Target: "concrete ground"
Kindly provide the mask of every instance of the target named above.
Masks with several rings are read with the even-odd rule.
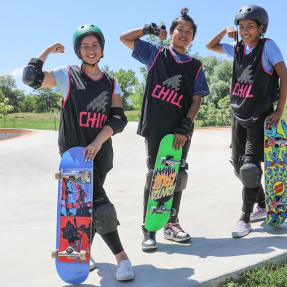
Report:
[[[231,239],[231,233],[240,215],[241,205],[241,185],[234,175],[229,160],[230,129],[197,129],[194,134],[189,157],[189,183],[183,195],[180,213],[180,223],[192,236],[192,243],[180,244],[164,240],[161,232],[157,233],[158,251],[154,253],[143,253],[140,246],[141,238],[142,200],[146,169],[145,164],[145,149],[143,139],[136,135],[136,123],[130,123],[125,131],[113,138],[114,150],[114,168],[109,174],[105,184],[105,188],[111,200],[115,204],[120,222],[119,230],[122,242],[134,266],[136,277],[134,281],[127,283],[120,283],[115,280],[116,264],[114,257],[98,235],[94,241],[92,252],[98,268],[89,277],[83,286],[87,287],[98,286],[110,287],[119,286],[139,287],[176,286],[213,286],[225,276],[272,258],[287,256],[287,224],[285,223],[278,231],[260,222],[251,225],[253,230],[247,237],[240,239]],[[14,287],[67,286],[57,275],[50,253],[55,245],[57,183],[54,179],[54,173],[57,169],[59,161],[57,145],[57,133],[52,131],[35,131],[29,134],[0,141],[0,191],[1,197],[0,220],[0,248],[1,252],[0,269],[1,286]]]

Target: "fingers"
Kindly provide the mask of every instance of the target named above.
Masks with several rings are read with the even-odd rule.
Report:
[[[187,139],[185,135],[177,134],[176,133],[175,138],[173,145],[174,148],[177,149],[181,148],[185,143]]]
[[[160,29],[159,39],[161,40],[161,41],[166,39],[167,37],[167,31],[164,29]]]
[[[86,161],[94,160],[95,157],[97,153],[96,150],[88,146],[85,150],[84,148],[84,156]]]
[[[52,52],[55,53],[64,53],[64,49],[65,49],[63,45],[61,43],[57,43],[53,45],[52,48]]]

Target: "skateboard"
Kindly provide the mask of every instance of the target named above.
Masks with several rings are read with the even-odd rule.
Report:
[[[66,282],[72,284],[79,284],[86,280],[89,274],[90,268],[90,255],[92,215],[93,189],[93,161],[85,161],[83,154],[83,147],[75,147],[66,151],[62,156],[59,167],[59,172],[54,175],[58,181],[57,219],[56,234],[56,250],[52,251],[52,256],[55,260],[57,272],[61,279]]]
[[[272,125],[270,128],[266,119],[264,126],[264,159],[265,181],[266,205],[267,210],[266,223],[274,227],[278,227],[286,220],[287,216],[287,146],[287,129],[286,118],[283,117],[277,125],[278,126]]]
[[[173,144],[175,136],[170,133],[162,138],[159,148],[154,168],[149,196],[145,221],[145,228],[149,231],[156,231],[162,228],[168,221],[171,215],[175,214],[176,210],[172,209],[173,194],[175,189],[177,176],[179,171],[179,168],[182,164],[182,149],[174,149]]]

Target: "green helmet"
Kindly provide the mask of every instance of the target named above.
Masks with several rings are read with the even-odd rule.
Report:
[[[105,40],[104,36],[100,28],[94,25],[90,24],[86,24],[81,26],[74,32],[73,37],[73,42],[74,50],[76,54],[79,58],[81,58],[80,51],[80,46],[79,48],[80,41],[82,38],[88,35],[95,35],[100,43],[100,45],[102,49],[102,54],[104,50]]]

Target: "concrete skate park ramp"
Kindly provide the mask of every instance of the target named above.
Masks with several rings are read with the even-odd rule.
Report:
[[[126,285],[131,287],[212,286],[224,276],[271,258],[286,256],[287,248],[286,239],[287,227],[285,223],[279,230],[275,230],[261,222],[252,224],[252,233],[243,239],[231,239],[231,233],[241,213],[241,185],[234,175],[229,161],[230,155],[230,129],[195,129],[189,156],[189,179],[187,188],[184,192],[179,216],[181,225],[192,235],[192,244],[179,244],[165,240],[161,231],[157,233],[158,251],[154,253],[142,253],[141,248],[141,230],[143,189],[146,171],[144,139],[136,135],[136,123],[129,123],[124,132],[113,137],[114,153],[114,168],[107,177],[105,188],[110,199],[115,204],[120,222],[119,231],[122,242],[135,268],[136,279]],[[57,132],[49,131],[33,131],[32,133],[0,141],[0,183],[1,199],[0,218],[1,240],[1,266],[0,270],[1,286],[18,287],[67,286],[57,275],[50,253],[55,247],[57,181],[53,178],[58,166],[59,158],[57,143]],[[96,236],[92,249],[93,256],[99,268],[92,272],[83,286],[87,287],[98,286],[111,287],[124,285],[115,280],[116,264],[114,257],[100,237]]]

